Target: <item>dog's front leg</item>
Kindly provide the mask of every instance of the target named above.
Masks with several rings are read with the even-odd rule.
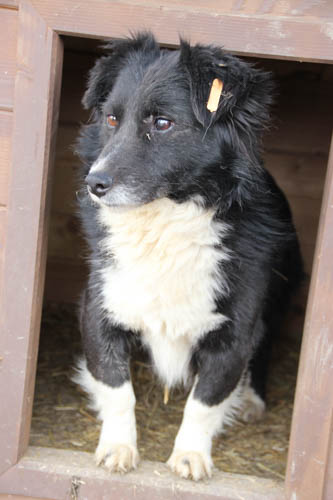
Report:
[[[238,356],[233,356],[231,352],[220,352],[214,353],[202,347],[200,352],[199,369],[195,382],[185,406],[182,424],[176,438],[173,451],[168,461],[169,467],[181,477],[199,480],[207,476],[211,477],[213,464],[211,456],[212,438],[222,430],[224,424],[230,423],[241,403],[242,381],[242,374],[246,367],[246,362]]]
[[[96,309],[91,307],[87,304],[81,319],[81,328],[83,344],[86,359],[81,362],[76,380],[90,396],[94,407],[103,423],[98,444],[95,455],[97,464],[103,463],[111,471],[127,472],[137,466],[139,459],[137,448],[137,441],[135,415],[135,396],[130,378],[129,363],[129,352],[128,333],[121,330],[105,319],[101,320],[96,318]]]
[[[96,464],[100,465],[104,462],[106,468],[112,471],[126,472],[137,467],[139,459],[137,448],[136,426],[134,409],[135,407],[135,397],[131,382],[127,381],[120,386],[115,388],[111,386],[98,384],[95,394],[96,405],[99,410],[99,415],[102,421],[102,427],[98,445],[95,454]]]

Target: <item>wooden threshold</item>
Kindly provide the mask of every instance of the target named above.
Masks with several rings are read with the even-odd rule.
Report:
[[[239,500],[282,500],[284,496],[283,482],[252,476],[238,475],[216,471],[211,480],[196,482],[181,479],[171,473],[164,463],[142,462],[136,471],[124,475],[116,473],[111,474],[102,468],[95,466],[93,455],[89,453],[47,448],[29,447],[23,458],[0,478],[0,490],[12,495],[23,495],[40,498],[51,498],[55,500],[62,500],[66,498],[95,498],[101,500],[113,498],[131,500],[157,500],[175,499],[190,500],[200,499]]]

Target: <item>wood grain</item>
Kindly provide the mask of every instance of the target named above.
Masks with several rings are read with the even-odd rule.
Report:
[[[290,1],[287,11],[280,13],[277,1],[273,2],[276,6],[275,11],[268,6],[273,3],[267,0],[262,2],[262,6],[254,13],[248,11],[244,16],[234,8],[236,4],[217,2],[211,2],[211,8],[207,9],[202,2],[194,7],[193,2],[183,1],[172,3],[166,1],[158,2],[133,1],[83,0],[78,1],[58,0],[49,3],[44,0],[30,0],[49,25],[60,34],[97,38],[123,37],[139,28],[149,28],[154,32],[160,42],[173,46],[179,44],[179,34],[193,42],[217,43],[236,53],[257,55],[263,57],[294,59],[305,61],[332,61],[333,41],[330,22],[333,18],[333,7],[331,3],[325,2],[327,17],[321,18],[318,9],[312,1],[314,15],[306,15],[306,9],[292,9],[298,5],[296,0]]]
[[[258,477],[216,472],[210,481],[195,482],[181,479],[170,473],[165,464],[146,462],[141,463],[139,469],[128,474],[111,474],[102,468],[94,465],[92,455],[88,453],[44,448],[36,448],[30,447],[18,466],[12,468],[0,478],[0,490],[13,494],[18,494],[24,491],[27,495],[36,497],[40,496],[60,500],[67,498],[143,500],[169,500],[173,499],[192,500],[283,500],[283,483]],[[70,496],[74,477],[79,481],[75,496]]]
[[[12,182],[9,187],[8,212],[1,210],[8,222],[4,255],[5,263],[1,294],[1,321],[0,352],[3,357],[0,385],[4,423],[0,430],[0,469],[5,472],[0,479],[1,491],[62,498],[70,491],[73,471],[85,475],[86,484],[82,488],[82,495],[109,494],[111,486],[116,494],[146,500],[156,498],[156,465],[148,467],[146,476],[138,472],[132,483],[121,477],[113,481],[86,465],[86,459],[72,454],[38,451],[28,454],[18,465],[14,465],[26,450],[32,402],[45,265],[49,194],[50,161],[54,136],[59,89],[62,48],[56,32],[69,35],[99,38],[128,35],[129,30],[150,26],[163,44],[174,46],[178,44],[178,33],[191,37],[192,41],[223,44],[236,53],[310,61],[332,62],[332,2],[294,1],[287,2],[262,0],[255,2],[199,2],[194,9],[192,1],[170,2],[89,0],[74,1],[64,0],[21,0],[19,13],[18,68],[15,91],[15,110]],[[331,385],[333,360],[331,299],[333,292],[331,265],[333,258],[333,214],[332,153],[331,166],[325,193],[309,303],[296,401],[287,480],[288,499],[331,498],[327,479],[327,457],[332,456],[332,396]],[[192,485],[186,482],[184,498],[201,498],[203,494],[231,500],[243,495],[248,499],[279,499],[283,496],[281,484],[268,485],[260,481],[223,475],[214,486],[195,485],[195,491],[186,491]],[[311,122],[306,122],[301,107],[296,109],[295,127],[299,127],[299,146],[307,142],[311,132],[321,136]],[[12,79],[8,77],[1,106],[8,111],[12,106]],[[168,476],[158,486],[158,492],[167,498],[174,494],[174,485]],[[5,14],[16,15],[16,2],[7,0]],[[324,139],[313,153],[324,153],[328,139],[325,134]],[[315,99],[311,96],[305,106],[315,108]],[[323,113],[323,120],[327,125],[330,114]],[[3,48],[5,58],[8,47],[6,39]],[[284,128],[281,144],[288,138]],[[313,199],[314,203],[318,203],[317,190]],[[81,465],[72,466],[77,458]]]
[[[0,206],[4,206],[7,205],[8,199],[8,186],[10,170],[11,160],[11,153],[13,121],[13,114],[10,112],[0,111]]]
[[[12,110],[13,106],[14,89],[14,85],[16,69],[16,57],[17,35],[17,30],[18,12],[15,10],[2,8],[0,7],[0,77],[0,109]]]
[[[328,457],[332,451],[333,393],[331,389],[333,374],[333,317],[332,313],[333,279],[332,269],[333,251],[333,136],[319,228],[304,331],[294,410],[286,480],[288,499],[299,498],[303,500],[311,500],[315,498],[328,500],[332,498],[332,484],[325,489],[325,481],[327,477]]]
[[[19,0],[1,0],[0,3],[0,8],[6,8],[16,10],[18,9]]]
[[[33,398],[45,265],[47,241],[47,227],[49,208],[49,184],[50,167],[55,136],[61,77],[62,51],[61,40],[44,22],[27,1],[21,0],[19,13],[18,64],[15,91],[15,108],[13,134],[13,144],[11,181],[9,189],[6,241],[4,257],[5,261],[3,286],[1,296],[0,316],[2,323],[2,333],[0,337],[0,351],[3,357],[1,364],[2,374],[0,385],[3,412],[0,433],[0,470],[5,470],[15,463],[24,452],[28,442]]]
[[[2,283],[3,274],[4,270],[4,249],[6,237],[5,233],[7,225],[7,209],[4,207],[0,207],[0,283]],[[1,299],[1,293],[0,294],[0,301]],[[0,292],[1,292],[1,288],[0,287]],[[0,355],[1,357],[1,352]]]
[[[172,5],[189,10],[204,10],[212,12],[235,14],[246,16],[252,15],[280,16],[288,16],[292,15],[301,19],[314,18],[331,17],[333,10],[330,0],[322,0],[320,4],[315,0],[308,0],[304,1],[294,0],[290,0],[287,2],[281,2],[281,0],[253,0],[249,1],[229,0],[225,0],[221,2],[218,0],[196,0],[194,5],[192,0],[163,0],[158,3],[163,6]],[[153,0],[145,2],[152,4]]]
[[[29,497],[29,499],[25,496],[19,495],[14,495],[0,494],[0,500],[48,500],[50,499],[43,498],[45,499],[34,497]]]

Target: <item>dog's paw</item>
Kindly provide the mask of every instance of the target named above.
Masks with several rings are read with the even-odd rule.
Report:
[[[100,465],[104,462],[105,467],[111,472],[118,472],[125,473],[131,470],[136,468],[139,462],[139,455],[136,447],[132,445],[128,444],[100,444],[96,450],[95,456],[96,464]]]
[[[183,478],[190,478],[196,481],[212,476],[213,461],[209,455],[195,451],[190,451],[174,450],[167,463],[171,470]]]
[[[251,423],[259,420],[263,418],[264,412],[265,414],[266,405],[262,398],[258,395],[255,392],[251,387],[245,389],[243,397],[242,406],[239,416],[244,422]]]

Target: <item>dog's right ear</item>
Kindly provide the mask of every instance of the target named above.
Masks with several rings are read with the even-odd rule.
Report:
[[[123,66],[125,61],[131,52],[139,51],[144,52],[159,52],[159,47],[155,39],[151,33],[147,32],[141,32],[131,38],[119,40],[113,40],[103,47],[111,51],[112,54],[99,58],[89,73],[87,89],[83,97],[82,102],[86,109],[94,108],[99,109],[112,89],[116,78],[119,72]]]

